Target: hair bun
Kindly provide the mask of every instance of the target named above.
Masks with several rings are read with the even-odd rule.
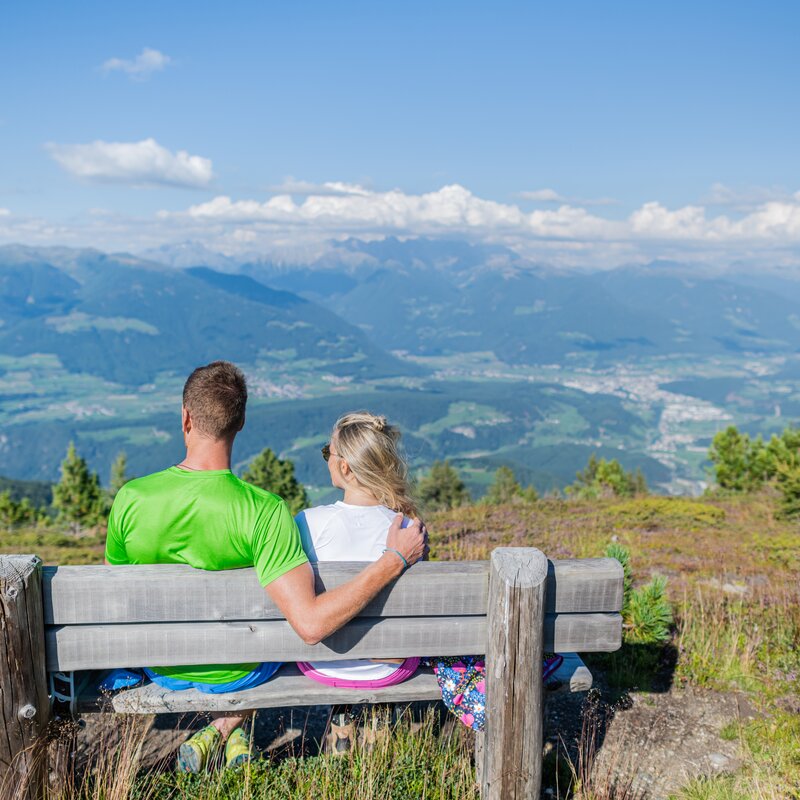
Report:
[[[388,422],[386,417],[381,415],[377,415],[373,417],[373,425],[374,429],[378,432],[384,432],[388,426]]]

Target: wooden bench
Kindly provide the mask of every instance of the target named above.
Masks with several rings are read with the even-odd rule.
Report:
[[[0,682],[6,738],[0,737],[0,773],[31,779],[30,797],[38,798],[36,766],[23,751],[41,737],[49,715],[46,673],[154,665],[348,659],[486,653],[487,733],[476,738],[476,763],[482,798],[538,798],[541,780],[543,691],[540,667],[544,651],[571,653],[617,650],[621,643],[622,567],[609,558],[551,561],[535,548],[498,548],[484,562],[428,562],[415,565],[371,602],[356,619],[318,645],[308,646],[296,635],[258,583],[253,569],[209,572],[176,565],[43,567],[34,556],[0,556],[0,637],[10,657],[0,661]],[[194,691],[170,692],[150,683],[103,699],[91,686],[73,697],[73,710],[136,713],[184,712],[343,703],[401,702],[441,697],[434,675],[424,670],[405,683],[384,689],[350,690],[322,686],[302,676],[288,663],[271,681],[252,689],[217,696]],[[318,592],[345,583],[365,565],[356,563],[333,562],[316,565]],[[592,680],[578,658],[570,656],[562,667],[562,679],[573,689],[588,688]]]

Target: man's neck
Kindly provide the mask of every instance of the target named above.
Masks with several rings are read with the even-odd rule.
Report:
[[[226,470],[231,468],[232,441],[228,442],[203,439],[202,440],[190,442],[187,447],[186,457],[177,466],[194,471]]]

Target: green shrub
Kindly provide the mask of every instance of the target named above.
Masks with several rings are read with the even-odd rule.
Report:
[[[783,462],[777,466],[777,485],[780,491],[780,511],[782,516],[788,519],[795,518],[800,515],[800,463],[794,462]]]
[[[619,543],[610,543],[606,549],[605,555],[610,558],[614,558],[619,561],[623,569],[623,607],[622,609],[623,617],[629,605],[632,587],[632,574],[630,564],[630,555],[628,549]]]
[[[603,458],[597,459],[596,455],[592,453],[585,469],[576,473],[576,481],[570,486],[566,488],[567,495],[582,499],[591,499],[607,497],[628,497],[648,493],[647,485],[643,475],[639,469],[634,472],[627,472],[615,458],[609,461]]]
[[[538,500],[538,494],[533,486],[523,488],[517,480],[513,471],[508,466],[501,466],[496,470],[494,480],[483,500],[489,504],[496,505],[518,502],[529,503]]]
[[[304,486],[296,479],[294,464],[290,459],[283,460],[278,458],[270,448],[266,448],[252,460],[242,476],[243,480],[281,497],[286,503],[290,511],[293,515],[308,507],[309,501]]]
[[[780,479],[780,472],[797,467],[800,456],[800,428],[788,427],[779,435],[773,435],[768,442],[764,442],[761,435],[751,440],[748,434],[739,432],[735,425],[715,434],[707,456],[713,465],[713,472],[717,485],[722,491],[733,493],[757,491],[766,484]]]
[[[61,465],[61,479],[53,488],[53,507],[58,510],[58,519],[70,524],[74,530],[99,524],[104,519],[107,509],[105,496],[101,489],[97,474],[89,470],[87,463],[77,452],[74,443],[70,442],[66,456]]]
[[[451,465],[449,460],[434,462],[429,473],[420,480],[418,486],[418,496],[421,506],[427,511],[448,510],[465,504],[470,501],[470,495],[457,470]]]
[[[607,510],[625,524],[641,527],[653,528],[658,526],[665,527],[674,526],[705,527],[718,525],[726,519],[724,510],[713,505],[689,499],[654,496],[636,498],[612,506]]]
[[[623,617],[626,630],[625,635],[626,641],[636,644],[653,644],[666,642],[669,638],[673,617],[672,608],[666,597],[666,576],[654,576],[650,582],[632,591],[626,613]]]

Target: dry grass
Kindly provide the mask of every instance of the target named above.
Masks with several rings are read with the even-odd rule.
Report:
[[[545,499],[536,503],[504,506],[475,505],[433,515],[429,520],[434,559],[485,559],[495,546],[536,546],[553,558],[601,556],[609,542],[616,540],[630,549],[635,582],[641,585],[657,573],[668,577],[668,593],[676,608],[676,623],[671,644],[678,662],[670,665],[675,681],[717,690],[745,690],[763,717],[735,730],[742,754],[742,769],[733,776],[696,779],[679,794],[680,800],[770,800],[800,797],[800,587],[800,527],[776,517],[773,498],[766,495],[723,499],[639,498],[630,501]],[[421,741],[399,727],[375,755],[358,751],[344,759],[322,757],[263,763],[237,774],[222,772],[196,778],[168,773],[137,773],[141,742],[132,728],[124,744],[50,794],[53,800],[155,800],[221,797],[248,800],[290,797],[321,799],[347,797],[371,798],[414,797],[461,798],[475,796],[470,748],[464,735],[443,738],[430,731]],[[612,773],[600,776],[593,768],[593,732],[587,727],[570,768],[548,766],[562,773],[558,796],[595,800],[638,800],[632,789]],[[0,545],[2,552],[33,552],[58,563],[92,563],[102,559],[102,533],[76,540],[44,529],[2,535]],[[630,673],[630,662],[621,660],[618,672]]]

